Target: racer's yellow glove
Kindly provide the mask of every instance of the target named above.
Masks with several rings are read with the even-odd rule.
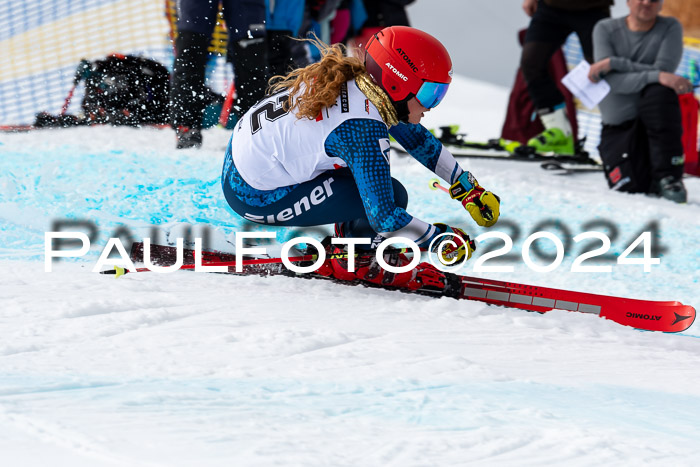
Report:
[[[476,248],[475,242],[461,229],[441,223],[434,223],[435,227],[442,233],[446,233],[450,234],[436,239],[432,245],[432,251],[438,254],[440,260],[444,265],[459,264],[463,261],[469,260]]]
[[[467,171],[463,173],[453,185],[449,188],[449,195],[460,202],[479,226],[490,227],[495,224],[499,217],[500,211],[500,201],[499,197],[489,191],[485,191],[478,183],[471,173]]]

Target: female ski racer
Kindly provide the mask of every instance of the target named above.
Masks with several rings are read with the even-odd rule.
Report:
[[[458,261],[471,257],[475,245],[463,230],[440,223],[430,224],[406,212],[408,197],[405,187],[390,175],[390,134],[410,155],[451,185],[450,196],[460,201],[479,226],[491,227],[499,217],[499,197],[481,187],[471,173],[462,169],[448,150],[419,122],[426,112],[438,105],[445,95],[451,82],[452,66],[448,52],[440,42],[429,34],[410,27],[394,26],[383,29],[368,41],[362,59],[344,56],[342,45],[323,46],[321,61],[293,71],[272,84],[269,96],[254,105],[238,122],[227,148],[222,176],[224,195],[231,208],[242,217],[256,223],[280,226],[310,226],[334,223],[336,236],[370,238],[375,246],[385,238],[399,236],[412,240],[421,247],[427,247],[438,234],[449,232],[461,238],[451,250],[440,253]],[[316,272],[345,280],[359,279],[384,285],[416,289],[440,273],[432,266],[424,262],[409,272],[394,274],[382,269],[371,255],[357,259],[354,272],[348,271],[347,260],[334,255]],[[393,265],[404,266],[410,261],[403,255],[392,255]]]

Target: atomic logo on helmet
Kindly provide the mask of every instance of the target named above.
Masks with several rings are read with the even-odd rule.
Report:
[[[365,67],[372,78],[387,94],[395,105],[409,100],[414,97],[426,108],[433,108],[442,101],[452,79],[452,64],[449,54],[443,45],[433,36],[414,28],[403,26],[393,26],[381,30],[370,39],[365,48]]]
[[[414,64],[409,57],[401,48],[397,48],[396,50],[406,63],[413,71],[417,73],[418,71],[418,67],[414,65]]]
[[[408,77],[403,74],[398,70],[389,62],[387,62],[386,65],[389,69],[393,71],[396,75],[404,81],[408,81]]]

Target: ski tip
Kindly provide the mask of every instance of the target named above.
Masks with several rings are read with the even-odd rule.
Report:
[[[616,316],[609,316],[601,314],[601,316],[608,318],[621,324],[647,331],[658,331],[666,333],[676,333],[685,331],[693,325],[696,315],[696,309],[688,305],[659,302],[645,309],[635,310],[620,310]]]
[[[673,311],[673,322],[670,324],[668,332],[681,332],[686,330],[692,326],[695,320],[696,316],[696,312],[695,308],[689,305],[681,305],[678,309]]]

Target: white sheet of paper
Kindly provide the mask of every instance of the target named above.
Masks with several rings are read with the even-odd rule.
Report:
[[[568,73],[563,77],[561,81],[587,108],[592,109],[610,92],[610,85],[604,80],[594,83],[588,79],[588,74],[591,66],[585,60],[582,61]]]

